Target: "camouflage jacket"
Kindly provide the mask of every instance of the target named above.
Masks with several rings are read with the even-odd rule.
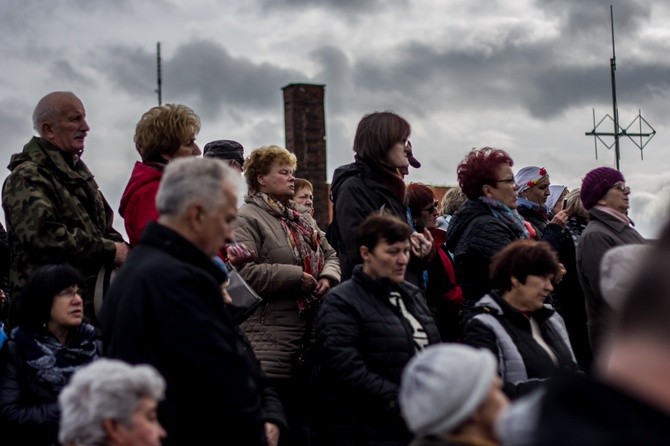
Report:
[[[74,168],[70,166],[59,149],[41,138],[33,137],[24,147],[22,153],[13,154],[8,167],[11,172],[5,181],[2,191],[2,201],[9,239],[11,263],[10,268],[10,287],[14,296],[24,286],[34,270],[42,264],[68,262],[81,271],[88,286],[94,282],[98,270],[104,265],[113,264],[116,249],[114,241],[123,241],[122,235],[112,228],[113,212],[100,191],[94,177],[83,161],[79,160]]]

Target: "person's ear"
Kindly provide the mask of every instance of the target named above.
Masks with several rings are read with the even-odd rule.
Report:
[[[516,288],[522,285],[522,284],[516,277],[512,276],[510,280],[513,288]]]
[[[483,195],[488,198],[492,198],[492,192],[493,186],[489,185],[490,184],[485,184],[482,188]]]
[[[205,212],[203,208],[200,204],[195,203],[190,205],[187,209],[187,219],[190,225],[195,228],[199,227],[202,223],[204,216]]]
[[[257,182],[260,186],[265,186],[266,184],[265,175],[260,175],[260,174],[256,176]]]
[[[118,421],[109,419],[102,419],[102,426],[109,440],[109,444],[122,444],[126,441],[124,439],[123,426]]]
[[[359,252],[363,261],[369,260],[372,254],[371,253],[371,252],[367,246],[360,246],[359,248]]]
[[[40,125],[41,132],[39,133],[44,136],[46,138],[51,138],[53,135],[54,131],[54,127],[50,122],[46,121]]]

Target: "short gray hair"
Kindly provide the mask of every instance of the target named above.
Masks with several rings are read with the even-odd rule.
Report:
[[[58,401],[61,411],[60,425],[58,437],[61,444],[91,445],[104,445],[107,441],[107,435],[103,427],[103,420],[108,419],[117,421],[126,426],[132,426],[132,415],[137,409],[142,398],[150,398],[157,401],[163,400],[166,385],[164,379],[151,365],[131,365],[119,360],[100,358],[77,371],[59,395]]]
[[[221,193],[221,185],[224,180],[231,180],[235,174],[223,161],[213,158],[186,157],[173,160],[166,166],[156,197],[156,206],[159,216],[177,216],[184,212],[191,203],[199,201],[206,209],[211,210],[225,199]]]
[[[32,117],[34,130],[41,136],[41,123],[54,121],[63,113],[57,102],[53,99],[58,96],[68,96],[79,101],[79,98],[74,93],[67,91],[54,91],[42,97],[34,109]]]

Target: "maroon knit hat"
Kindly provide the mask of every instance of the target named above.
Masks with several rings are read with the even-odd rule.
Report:
[[[623,175],[617,170],[607,167],[598,167],[588,172],[583,178],[580,193],[580,198],[585,209],[590,209],[597,204],[600,199],[604,197],[608,190],[612,188],[616,183],[625,181]]]

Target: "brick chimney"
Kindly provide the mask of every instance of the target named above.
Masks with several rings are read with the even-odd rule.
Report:
[[[310,181],[314,188],[314,216],[320,228],[325,231],[329,223],[329,205],[326,163],[326,142],[324,100],[325,86],[316,84],[290,84],[282,88],[284,97],[286,148],[297,156],[297,169],[294,176],[304,178]]]

